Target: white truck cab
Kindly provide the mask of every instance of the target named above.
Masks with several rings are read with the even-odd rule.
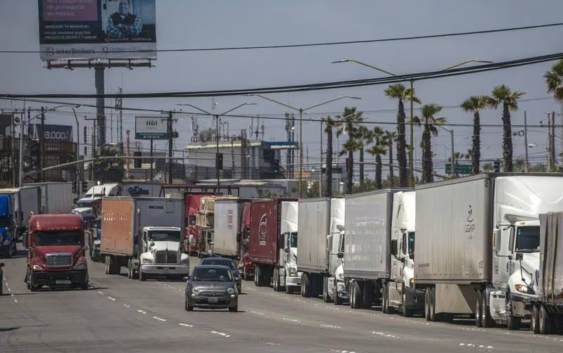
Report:
[[[186,277],[189,273],[189,257],[184,252],[182,248],[183,244],[182,233],[179,227],[148,226],[142,228],[142,247],[143,251],[140,257],[139,278],[142,282],[149,276],[160,276],[182,278]]]
[[[344,255],[345,233],[345,199],[341,198],[332,198],[331,203],[330,234],[327,235],[327,244],[329,264],[329,272],[330,276],[327,278],[326,291],[323,289],[323,299],[327,302],[334,302],[335,305],[340,305],[345,301],[349,299],[349,293],[346,285],[344,281]],[[325,298],[324,293],[327,294]]]
[[[302,272],[297,271],[297,260],[298,254],[297,250],[298,230],[298,202],[292,201],[283,201],[281,204],[281,216],[280,231],[283,238],[283,247],[279,248],[280,253],[279,257],[280,267],[283,267],[283,271],[280,271],[280,285],[285,287],[286,293],[292,293],[299,290],[301,283],[301,278]]]

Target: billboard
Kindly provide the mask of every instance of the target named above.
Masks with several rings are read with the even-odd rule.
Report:
[[[40,56],[42,61],[80,59],[156,59],[156,0],[38,0],[39,12],[39,18]]]
[[[167,117],[161,116],[155,116],[151,117],[145,116],[140,117],[136,117],[135,124],[135,139],[140,140],[165,140],[168,138],[167,121]]]
[[[41,124],[34,124],[34,128],[36,133],[35,139],[41,137],[47,140],[51,140],[66,141],[71,142],[73,139],[73,126],[61,125],[45,124],[45,131],[46,132],[42,133]]]

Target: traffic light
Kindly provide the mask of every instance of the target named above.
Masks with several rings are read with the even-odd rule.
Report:
[[[223,154],[221,153],[216,153],[216,169],[221,170],[223,170]]]
[[[500,159],[496,159],[494,162],[494,171],[498,173],[499,171],[500,173]]]
[[[72,182],[72,193],[75,194],[76,194],[78,190],[77,185],[77,181],[75,180],[73,181]]]
[[[142,168],[142,159],[140,158],[135,158],[134,161],[134,167],[135,169],[139,169]],[[142,156],[142,152],[134,152],[133,155],[135,157],[140,157]]]
[[[82,192],[85,193],[88,191],[88,185],[87,181],[82,181]]]

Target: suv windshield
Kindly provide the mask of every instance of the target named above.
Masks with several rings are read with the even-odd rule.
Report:
[[[34,244],[37,246],[62,246],[77,245],[81,245],[82,241],[81,233],[76,231],[57,231],[53,232],[41,232],[35,233],[34,238]]]
[[[180,242],[180,231],[150,231],[148,235],[149,240],[156,241],[165,241],[176,242]]]
[[[194,270],[193,281],[200,281],[221,282],[233,282],[231,271],[225,268],[198,268]]]
[[[516,247],[516,252],[538,252],[540,247],[540,226],[526,226],[517,228]]]
[[[204,259],[199,263],[202,265],[217,265],[229,267],[232,271],[236,269],[234,262],[232,260],[224,259]]]

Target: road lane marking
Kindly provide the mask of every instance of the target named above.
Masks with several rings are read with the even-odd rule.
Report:
[[[139,313],[146,314],[146,312],[142,310],[137,310]]]
[[[300,321],[295,319],[286,318],[282,318],[282,320],[289,321],[293,322],[300,323]]]
[[[103,295],[103,292],[99,291],[98,290],[98,294]]]
[[[320,327],[331,328],[337,329],[341,329],[341,327],[340,326],[336,326],[332,325],[321,324]]]
[[[122,304],[127,308],[131,307],[129,306],[131,305],[126,304]]]
[[[210,332],[213,334],[214,334],[222,336],[227,338],[231,337],[231,336],[227,334],[222,332],[212,331]]]
[[[263,315],[262,316],[266,314],[260,312],[254,311],[250,311],[251,313],[259,315]]]
[[[167,320],[156,316],[153,316],[154,319],[164,322]]]
[[[193,327],[193,325],[183,323],[179,323],[180,326],[191,327]]]
[[[113,298],[108,296],[108,299],[114,301],[115,301],[117,300]]]

